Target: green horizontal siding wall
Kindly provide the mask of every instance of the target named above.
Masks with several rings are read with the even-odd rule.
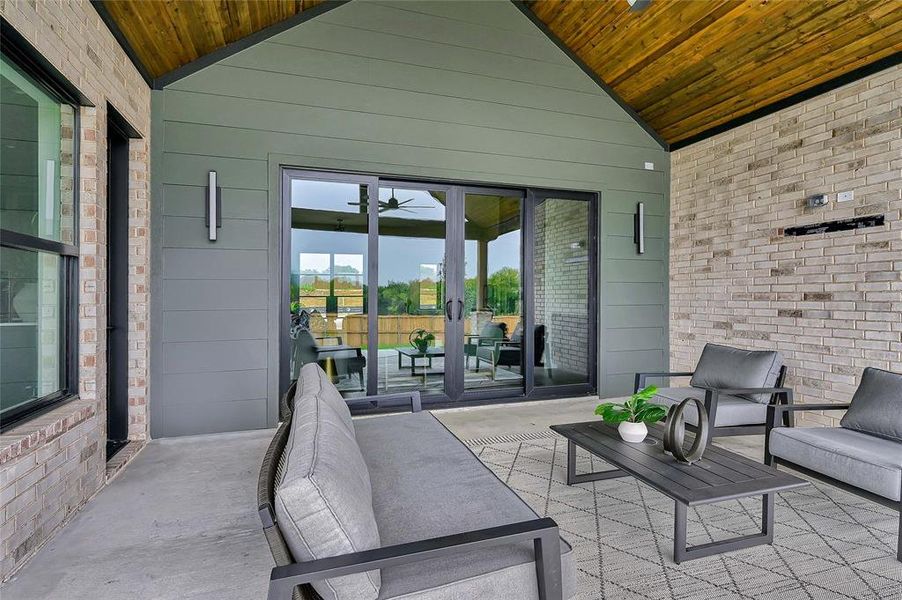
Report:
[[[637,368],[658,369],[666,366],[667,205],[669,157],[653,139],[510,2],[375,2],[354,0],[154,92],[153,190],[155,259],[153,299],[155,322],[152,417],[152,435],[162,436],[263,427],[275,424],[278,387],[278,191],[272,165],[285,164],[301,167],[601,192],[601,393],[612,395],[628,392],[627,375]],[[217,170],[223,191],[222,224],[216,244],[205,241],[203,193],[208,170]],[[639,258],[632,243],[632,213],[638,200],[646,202],[649,218],[648,252]]]

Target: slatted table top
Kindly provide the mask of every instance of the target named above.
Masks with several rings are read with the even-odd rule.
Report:
[[[663,428],[657,425],[650,425],[648,440],[653,440],[654,444],[624,442],[615,427],[598,421],[553,425],[551,429],[582,448],[676,500],[690,506],[711,503],[793,489],[808,485],[807,481],[724,449],[712,445],[707,448],[701,461],[689,466],[664,453],[662,442]]]

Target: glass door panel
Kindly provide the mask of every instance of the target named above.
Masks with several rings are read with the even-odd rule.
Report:
[[[289,183],[291,229],[289,278],[289,379],[296,379],[301,367],[308,362],[316,362],[323,368],[344,397],[365,395],[367,379],[367,281],[368,229],[367,209],[368,187],[364,184],[291,178]]]
[[[592,253],[594,246],[592,203],[584,200],[547,197],[539,197],[535,203],[534,228],[535,239],[532,262],[534,294],[535,352],[534,383],[535,387],[592,383],[590,368],[595,369],[594,350],[594,317],[590,302],[594,277]]]
[[[446,292],[446,244],[447,192],[441,189],[380,187],[378,213],[378,386],[378,393],[392,393],[414,390],[433,393],[444,393],[446,322],[445,298]]]
[[[522,211],[522,197],[501,192],[482,191],[464,193],[464,312],[463,335],[464,372],[463,376],[464,390],[508,388],[522,390],[524,385],[524,368],[526,347],[523,343],[524,334],[521,267]]]

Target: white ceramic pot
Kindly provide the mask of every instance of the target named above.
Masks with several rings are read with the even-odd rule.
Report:
[[[618,431],[622,439],[627,442],[636,443],[640,443],[646,438],[648,431],[645,423],[622,422],[618,427]]]

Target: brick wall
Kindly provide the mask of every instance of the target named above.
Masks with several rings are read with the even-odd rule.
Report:
[[[672,153],[671,208],[671,367],[676,370],[692,369],[706,341],[759,349],[778,349],[787,357],[790,384],[801,401],[848,402],[864,366],[902,371],[902,145],[902,67],[895,67]],[[885,214],[887,224],[877,228],[797,237],[783,237],[785,227],[872,214]],[[806,209],[806,197],[827,193],[830,203],[824,208]],[[839,413],[805,414],[810,422],[833,425]],[[837,192],[854,190],[854,201],[836,203]]]
[[[0,13],[96,106],[80,108],[79,235],[79,398],[0,435],[0,547],[0,576],[4,581],[30,557],[47,539],[105,483],[106,374],[105,355],[106,335],[106,106],[111,103],[145,138],[131,141],[129,185],[129,307],[131,322],[129,334],[129,438],[142,441],[148,434],[146,408],[147,397],[149,256],[148,151],[150,128],[150,91],[88,1],[30,1],[0,0]]]

